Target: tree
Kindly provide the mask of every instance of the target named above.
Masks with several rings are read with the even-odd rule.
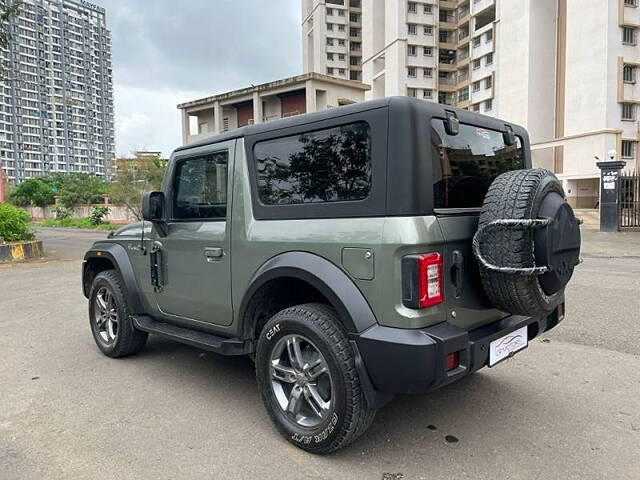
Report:
[[[145,158],[127,159],[120,159],[116,161],[117,166],[115,178],[111,181],[109,192],[111,201],[114,203],[124,205],[131,214],[138,220],[142,220],[141,203],[141,199],[144,192],[160,190],[167,164],[167,160],[156,157],[143,157]]]
[[[17,17],[22,4],[21,2],[17,2],[10,4],[5,0],[0,0],[0,49],[6,49],[9,45],[11,38],[8,27],[9,21],[13,18]],[[5,80],[5,73],[4,68],[0,63],[0,81]]]
[[[19,184],[8,196],[14,204],[21,205],[21,206],[30,205],[41,207],[54,203],[54,191],[51,183],[41,178],[30,178]]]

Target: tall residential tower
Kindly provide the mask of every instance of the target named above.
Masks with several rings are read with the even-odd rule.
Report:
[[[114,157],[113,95],[110,33],[106,26],[105,10],[82,0],[23,0],[19,16],[9,23],[10,47],[0,51],[6,78],[0,84],[0,161],[9,180],[15,182],[52,172],[82,172],[106,177],[108,160]]]

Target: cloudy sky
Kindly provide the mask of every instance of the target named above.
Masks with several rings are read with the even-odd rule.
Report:
[[[176,107],[178,103],[301,73],[300,0],[91,0],[106,9],[108,26],[112,32],[115,102],[116,152],[121,157],[137,149],[160,150],[167,155],[181,143],[180,115]]]

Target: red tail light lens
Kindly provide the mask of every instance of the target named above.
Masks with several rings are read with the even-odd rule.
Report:
[[[404,257],[402,263],[403,285],[403,304],[410,308],[423,309],[443,302],[443,264],[442,255],[438,253],[428,253],[430,254],[411,255]]]
[[[420,308],[424,308],[438,304],[443,302],[442,281],[442,256],[438,253],[431,253],[433,254],[421,255],[419,261],[419,277],[420,281],[419,286],[419,304]]]

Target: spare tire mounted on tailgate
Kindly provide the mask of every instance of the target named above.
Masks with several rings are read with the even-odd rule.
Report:
[[[478,230],[473,239],[473,249],[480,266],[481,280],[487,297],[496,308],[513,314],[535,316],[549,314],[560,302],[566,285],[571,277],[575,266],[579,263],[580,245],[580,234],[579,223],[565,198],[565,194],[559,181],[549,170],[539,169],[509,171],[497,177],[491,185],[485,198],[480,216]]]

